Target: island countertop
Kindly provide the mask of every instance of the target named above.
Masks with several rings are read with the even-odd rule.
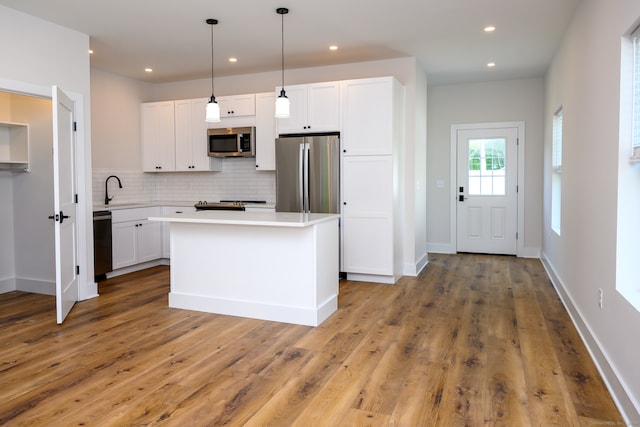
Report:
[[[166,216],[152,217],[147,218],[151,221],[202,224],[248,225],[255,226],[286,227],[306,227],[337,219],[341,216],[337,214],[305,213],[277,212],[260,212],[203,210],[190,213],[171,214]]]

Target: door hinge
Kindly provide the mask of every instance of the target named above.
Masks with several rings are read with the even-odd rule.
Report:
[[[519,185],[517,185],[516,187],[516,191],[518,194],[519,190]]]
[[[78,201],[78,194],[75,194],[74,197],[75,202],[77,205]]]
[[[80,273],[80,268],[78,264],[76,267],[76,275],[79,275]]]
[[[516,234],[516,240],[518,240],[519,236],[517,231]]]
[[[519,146],[519,138],[516,139],[517,143],[517,146]]]
[[[74,121],[73,124],[73,131],[76,132],[77,130],[77,122]]]

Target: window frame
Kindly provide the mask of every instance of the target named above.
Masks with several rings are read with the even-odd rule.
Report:
[[[563,106],[561,105],[554,113],[552,119],[552,136],[551,149],[552,153],[551,172],[551,229],[559,236],[561,235],[562,221],[562,176],[563,154],[563,125],[564,117]]]
[[[632,152],[631,161],[634,162],[640,162],[640,25],[630,34],[633,55],[632,62],[632,98],[631,137]]]

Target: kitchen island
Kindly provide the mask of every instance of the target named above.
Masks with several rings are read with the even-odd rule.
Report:
[[[170,255],[171,263],[169,303],[170,307],[314,326],[319,325],[337,309],[339,257],[338,215],[272,212],[198,211],[194,213],[175,214],[158,217],[149,217],[151,221],[170,222]]]

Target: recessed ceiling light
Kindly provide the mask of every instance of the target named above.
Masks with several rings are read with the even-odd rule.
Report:
[[[145,72],[150,73],[153,71],[152,68],[145,68]]]
[[[494,62],[489,62],[488,64],[487,62],[487,67],[491,68],[496,66],[496,63]]]
[[[332,45],[328,48],[333,51],[334,51],[338,50],[338,46],[336,45]]]
[[[88,53],[91,54],[93,54],[95,52],[91,49],[89,49]]]
[[[494,26],[486,26],[484,29],[485,32],[492,32],[496,30],[496,27]]]
[[[238,61],[237,58],[233,57],[230,57],[229,60],[229,62],[234,63],[236,63]]]

